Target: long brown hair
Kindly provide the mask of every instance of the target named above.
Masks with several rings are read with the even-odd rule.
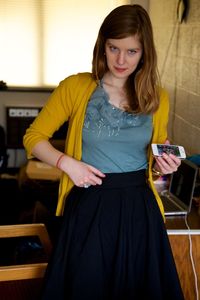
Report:
[[[108,70],[105,54],[105,44],[107,39],[120,39],[128,37],[132,35],[137,35],[142,46],[143,54],[137,68],[129,77],[126,84],[126,88],[129,104],[128,111],[136,113],[151,113],[155,112],[159,105],[159,98],[157,85],[158,81],[157,62],[157,57],[153,37],[152,25],[148,14],[142,6],[138,5],[123,5],[113,9],[104,20],[100,28],[93,52],[92,73],[95,80],[100,80]]]

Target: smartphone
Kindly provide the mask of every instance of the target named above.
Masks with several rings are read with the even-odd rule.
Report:
[[[176,156],[181,159],[185,159],[186,158],[186,154],[183,146],[176,145],[164,144],[152,144],[152,150],[154,155],[157,156],[162,156],[164,152],[165,153],[168,154],[172,154]]]

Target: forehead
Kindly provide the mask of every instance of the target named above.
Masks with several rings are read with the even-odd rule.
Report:
[[[142,47],[142,46],[139,39],[138,35],[132,35],[134,36],[125,37],[127,38],[117,39],[108,39],[106,40],[106,44],[109,45],[109,44],[119,48],[137,48],[141,49]]]

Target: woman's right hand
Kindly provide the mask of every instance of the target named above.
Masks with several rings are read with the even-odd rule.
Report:
[[[102,184],[102,180],[105,176],[106,175],[94,167],[83,162],[75,159],[68,156],[64,156],[59,165],[60,169],[66,173],[67,173],[70,178],[76,186],[80,187],[84,187],[84,185],[100,185]]]

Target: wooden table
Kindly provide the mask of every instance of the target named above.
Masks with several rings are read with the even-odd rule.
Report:
[[[35,160],[31,160],[27,162],[26,173],[28,177],[28,178],[32,179],[45,180],[59,180],[61,176],[61,170],[55,167],[53,167],[47,164],[40,161]]]
[[[190,213],[187,217],[187,222],[190,228],[190,235],[184,234],[187,230],[185,219],[186,218],[182,216],[172,217],[171,216],[166,218],[166,227],[169,233],[169,238],[178,273],[183,291],[184,292],[185,300],[197,300],[196,291],[195,280],[195,276],[193,268],[193,263],[197,277],[198,291],[200,296],[200,216],[197,208],[193,205]],[[192,258],[190,255],[190,250],[192,254]]]
[[[169,229],[186,229],[187,227],[185,221],[185,217],[183,216],[167,216],[166,219],[166,228]],[[188,215],[187,218],[187,222],[188,224],[191,229],[200,229],[200,215],[198,212],[198,208],[193,205],[192,206],[191,211]]]

